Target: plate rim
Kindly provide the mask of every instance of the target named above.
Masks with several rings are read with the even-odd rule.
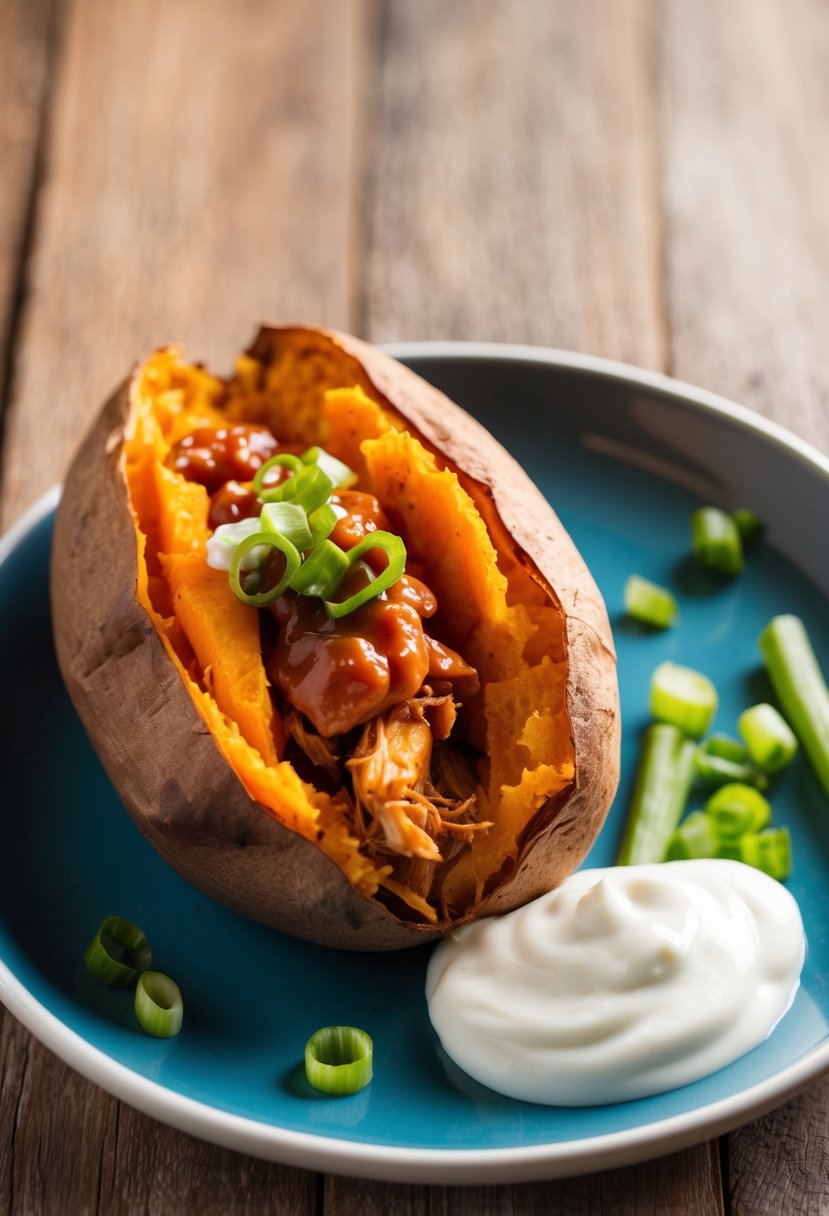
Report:
[[[383,1144],[297,1130],[238,1115],[189,1097],[145,1077],[93,1045],[40,1003],[0,958],[0,1001],[34,1036],[72,1068],[109,1093],[150,1116],[187,1133],[229,1149],[310,1170],[406,1183],[451,1184],[495,1184],[567,1177],[645,1160],[678,1150],[733,1129],[781,1105],[829,1071],[829,1037],[774,1076],[712,1103],[621,1131],[536,1145],[481,1149],[445,1149]],[[642,387],[690,404],[760,434],[818,469],[829,481],[829,457],[776,422],[726,398],[661,373],[594,356],[539,346],[485,342],[417,341],[384,344],[381,349],[402,361],[429,358],[541,363]],[[57,505],[61,488],[52,487],[21,515],[0,538],[0,565]]]

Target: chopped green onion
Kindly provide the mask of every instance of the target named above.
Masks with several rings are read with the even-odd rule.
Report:
[[[308,514],[329,503],[333,486],[331,478],[317,465],[307,465],[296,476],[284,484],[286,488],[286,497],[293,498],[302,505]]]
[[[261,531],[268,534],[275,533],[287,539],[300,553],[312,547],[312,535],[307,516],[302,506],[294,502],[265,503],[260,514]]]
[[[702,507],[691,514],[691,529],[692,547],[695,558],[702,566],[727,574],[736,574],[742,569],[743,563],[742,543],[737,525],[732,516],[715,507]]]
[[[786,827],[769,828],[756,834],[748,834],[741,839],[741,853],[739,859],[761,870],[770,876],[781,881],[790,876],[792,868],[792,853],[790,832]]]
[[[171,978],[157,971],[144,971],[139,977],[135,994],[135,1012],[140,1025],[149,1034],[158,1038],[170,1038],[178,1034],[182,1024],[183,1014],[183,1003],[179,987]]]
[[[788,724],[774,707],[767,703],[760,703],[745,710],[738,719],[738,727],[753,760],[765,772],[774,773],[787,766],[795,756],[798,746],[796,737]]]
[[[634,574],[629,576],[625,584],[624,593],[624,600],[626,611],[632,618],[657,628],[666,628],[674,624],[678,614],[677,602],[670,591],[638,575]]]
[[[396,583],[405,571],[406,551],[403,539],[380,529],[367,535],[348,551],[349,566],[366,553],[379,549],[386,553],[388,560],[386,568],[359,591],[343,601],[324,600],[326,611],[331,619],[338,619],[349,614]]]
[[[232,589],[239,599],[252,606],[259,608],[272,604],[286,589],[301,563],[301,555],[292,543],[277,533],[259,532],[241,541],[234,554],[229,573],[229,580]],[[262,592],[249,593],[241,584],[240,573],[245,554],[258,545],[265,546],[283,554],[285,558],[285,568],[282,577],[274,587]]]
[[[264,502],[298,502],[309,515],[329,501],[333,487],[332,481],[318,465],[300,465],[300,469],[292,477],[269,490],[263,490],[258,497]]]
[[[729,735],[718,732],[711,735],[699,745],[699,750],[706,754],[724,759],[737,764],[745,763],[747,756],[747,752],[743,743]]]
[[[744,547],[751,545],[762,536],[765,526],[758,516],[753,512],[747,509],[737,509],[731,514],[738,530]]]
[[[314,547],[330,536],[340,518],[346,514],[341,508],[337,508],[329,502],[317,508],[307,517],[311,533],[311,547]]]
[[[310,448],[302,454],[301,459],[305,464],[316,463],[326,474],[336,488],[347,488],[355,484],[358,479],[357,474],[347,465],[320,447],[316,446]]]
[[[150,965],[152,958],[151,948],[145,935],[140,928],[130,921],[116,916],[109,916],[103,922],[84,953],[85,969],[99,982],[109,987],[127,988],[134,984],[139,973]]]
[[[739,763],[698,749],[695,758],[696,773],[700,780],[711,787],[720,786],[729,783],[738,783],[750,785],[760,790],[768,789],[768,779],[764,773],[753,765],[746,763]]]
[[[264,501],[276,501],[268,496],[281,487],[267,487],[265,481],[267,474],[273,469],[279,467],[286,468],[295,475],[303,466],[303,462],[297,455],[282,453],[270,458],[261,465],[254,475],[253,488],[257,496]]]
[[[697,776],[708,785],[717,786],[729,783],[740,783],[754,786],[759,789],[767,789],[768,780],[764,773],[754,765],[748,762],[746,748],[740,741],[722,733],[716,733],[699,744],[695,760]]]
[[[655,669],[651,682],[650,706],[653,717],[660,721],[670,723],[678,727],[691,737],[698,738],[709,730],[718,705],[718,696],[713,684],[706,676],[694,670],[666,661]]]
[[[656,723],[647,728],[642,742],[634,789],[628,814],[626,829],[617,864],[626,865],[663,861],[671,837],[683,813],[691,785],[696,747],[677,727],[668,724]]]
[[[722,786],[712,794],[705,805],[705,811],[711,818],[720,837],[724,839],[730,839],[741,836],[747,832],[756,832],[765,827],[771,820],[771,808],[766,798],[757,790],[744,784],[735,783]]]
[[[320,542],[312,551],[293,576],[290,583],[291,588],[299,594],[326,599],[333,595],[351,565],[348,554],[328,539]]]
[[[772,684],[789,722],[808,756],[825,792],[829,795],[829,691],[802,620],[792,614],[774,617],[760,636],[759,644]]]
[[[721,839],[717,848],[712,856],[718,858],[745,862],[747,864],[753,864],[746,860],[747,841],[754,838],[754,833],[747,833],[742,836],[729,839]]]
[[[356,1093],[361,1090],[371,1081],[373,1073],[373,1044],[370,1036],[364,1030],[348,1026],[329,1026],[315,1032],[305,1046],[305,1067],[308,1083],[315,1088],[333,1095],[347,1095]]]
[[[666,860],[679,860],[709,858],[715,855],[720,843],[712,818],[703,811],[696,811],[688,815],[671,836],[665,855]]]

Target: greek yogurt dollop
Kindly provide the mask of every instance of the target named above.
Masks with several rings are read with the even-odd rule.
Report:
[[[491,1089],[518,1099],[553,1105],[578,1106],[618,1102],[667,1091],[713,1073],[764,1041],[790,1005],[797,988],[805,954],[804,926],[795,900],[782,885],[752,867],[731,860],[694,860],[576,872],[554,891],[513,912],[459,929],[437,947],[428,967],[426,987],[430,1018],[445,1051],[460,1068]]]

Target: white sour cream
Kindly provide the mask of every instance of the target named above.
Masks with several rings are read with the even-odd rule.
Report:
[[[480,921],[458,930],[437,947],[428,967],[426,988],[430,1018],[445,1051],[459,1067],[483,1084],[507,1096],[543,1104],[577,1106],[612,1103],[667,1091],[715,1072],[762,1042],[792,1003],[806,952],[803,925],[796,902],[783,886],[756,869],[730,860],[695,860],[577,872],[554,891],[509,914]]]

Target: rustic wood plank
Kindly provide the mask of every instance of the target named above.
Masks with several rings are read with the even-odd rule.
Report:
[[[179,1216],[184,1212],[207,1216],[258,1216],[265,1211],[272,1216],[312,1216],[317,1210],[317,1181],[314,1174],[232,1152],[165,1128],[161,1134],[157,1122],[119,1103],[116,1136],[101,1145],[102,1170],[97,1212],[119,1214],[151,1213],[155,1216]]]
[[[217,1147],[165,1127],[122,1104],[76,1074],[37,1042],[6,1012],[0,1028],[0,1140],[0,1212],[15,1216],[31,1213],[40,1216],[80,1216],[100,1212],[117,1216],[151,1212],[155,1216],[176,1216],[185,1211],[204,1216],[249,1216],[266,1211],[276,1216],[300,1216],[316,1212],[316,1180],[311,1173],[258,1160]]]
[[[666,294],[672,338],[672,371],[751,406],[829,452],[829,370],[825,357],[827,284],[829,280],[829,75],[829,9],[817,0],[796,0],[782,7],[769,0],[741,0],[715,9],[671,0],[666,7],[663,48]],[[825,1082],[764,1119],[732,1135],[729,1145],[729,1186],[734,1214],[828,1211],[829,1087]]]
[[[147,347],[180,338],[192,354],[225,366],[259,319],[309,319],[349,327],[354,309],[355,155],[367,7],[358,0],[307,0],[303,5],[267,0],[182,0],[178,3],[114,1],[105,5],[66,3],[52,98],[52,119],[24,312],[13,364],[13,382],[4,456],[3,517],[6,524],[55,479],[105,394]],[[2,1023],[0,1102],[0,1212],[246,1212],[303,1213],[317,1208],[314,1175],[241,1157],[181,1135],[126,1108],[64,1066],[5,1013]]]
[[[30,214],[41,134],[52,19],[52,0],[0,0],[0,163],[3,175],[0,193],[0,400],[4,396],[8,356],[18,297],[24,252],[30,228]]]
[[[250,336],[258,319],[303,319],[348,326],[352,311],[355,222],[353,173],[365,6],[358,1],[313,0],[298,6],[287,0],[248,0],[229,6],[220,0],[147,1],[139,5],[117,0],[105,5],[71,4],[65,19],[65,42],[55,93],[48,166],[38,212],[39,236],[30,274],[30,296],[15,364],[6,446],[4,512],[6,523],[59,476],[79,434],[107,394],[146,348],[181,339],[190,354],[223,367]],[[42,441],[48,419],[49,443]]]
[[[399,2],[387,4],[369,219],[367,330],[375,341],[422,338],[523,341],[586,350],[660,369],[667,358],[663,324],[658,165],[653,98],[653,5],[644,0],[582,5],[533,3],[517,0],[483,6],[474,0]]]
[[[109,1142],[117,1113],[117,1103],[96,1087],[84,1081],[39,1044],[6,1012],[0,1030],[0,1058],[3,1064],[0,1091],[0,1211],[16,1216],[20,1213],[43,1213],[48,1216],[69,1212],[85,1213],[97,1211],[100,1163],[98,1145]]]
[[[397,1216],[505,1216],[506,1212],[529,1216],[588,1216],[592,1213],[607,1212],[617,1216],[724,1216],[717,1145],[713,1142],[685,1153],[670,1156],[638,1166],[558,1181],[521,1185],[450,1187],[414,1187],[368,1182],[356,1182],[330,1177],[325,1180],[325,1209],[340,1216],[384,1216],[392,1212]]]
[[[664,142],[667,290],[675,373],[726,394],[789,426],[824,450],[829,450],[829,373],[826,362],[826,285],[829,280],[829,149],[825,131],[829,120],[829,8],[819,0],[796,0],[781,7],[772,0],[743,0],[713,9],[670,0],[665,24],[664,75],[666,94]]]
[[[733,1216],[777,1216],[782,1212],[800,1216],[825,1214],[829,1209],[829,1078],[808,1090],[797,1100],[736,1132],[731,1136],[729,1176]]]

